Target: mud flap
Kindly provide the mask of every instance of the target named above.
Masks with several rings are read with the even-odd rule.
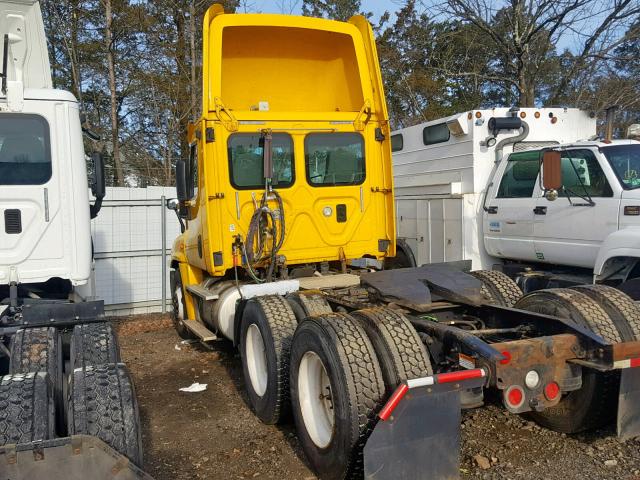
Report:
[[[640,368],[626,368],[621,371],[620,390],[618,403],[617,426],[617,432],[620,439],[625,440],[640,436]]]
[[[485,385],[484,371],[480,369],[442,374],[410,381],[402,385],[396,390],[380,413],[378,422],[364,447],[364,458],[365,480],[380,480],[459,479],[460,423],[461,418],[460,393],[463,389],[479,387]]]

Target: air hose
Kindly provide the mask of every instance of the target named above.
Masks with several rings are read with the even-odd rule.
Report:
[[[269,264],[266,276],[266,281],[271,281],[276,263],[278,253],[284,243],[285,233],[284,205],[281,197],[277,191],[273,190],[268,187],[265,191],[261,200],[260,205],[254,212],[251,218],[245,242],[244,254],[250,276],[257,282],[263,282],[257,275],[255,271],[255,265],[268,260]],[[269,224],[272,228],[271,234],[272,244],[268,256],[264,256],[265,248],[265,242],[268,237]],[[278,215],[269,207],[268,202],[270,194],[274,197],[278,206]]]

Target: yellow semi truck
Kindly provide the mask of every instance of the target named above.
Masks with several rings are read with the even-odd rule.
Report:
[[[389,125],[374,38],[367,20],[357,15],[346,22],[283,15],[227,14],[216,4],[205,14],[203,32],[202,116],[189,129],[190,159],[176,163],[177,198],[166,205],[177,212],[184,230],[173,245],[171,283],[174,322],[179,335],[204,341],[227,339],[239,347],[249,403],[263,423],[285,422],[292,411],[299,439],[310,464],[322,479],[361,477],[383,479],[458,478],[460,409],[482,406],[484,389],[497,389],[508,412],[529,412],[539,423],[559,431],[572,432],[600,426],[613,418],[618,404],[618,431],[624,438],[640,433],[637,411],[640,387],[640,346],[640,310],[627,296],[603,286],[538,291],[523,297],[516,283],[498,271],[469,272],[470,264],[461,262],[416,267],[407,251],[396,245]],[[605,373],[621,369],[620,377]]]

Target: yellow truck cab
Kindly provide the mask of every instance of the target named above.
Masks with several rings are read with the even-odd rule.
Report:
[[[266,271],[276,253],[270,280],[286,277],[294,266],[367,257],[378,259],[394,255],[395,235],[388,119],[374,41],[369,24],[360,16],[347,23],[311,18],[280,15],[228,15],[217,5],[208,10],[204,22],[202,117],[188,130],[192,156],[184,166],[186,183],[182,207],[187,219],[185,232],[176,241],[173,258],[181,267],[184,285],[199,283],[209,277],[222,278],[234,269],[234,250],[243,267],[250,267],[260,280],[266,279]],[[248,238],[252,216],[264,205],[272,211],[275,222],[267,228],[277,239],[276,252],[268,238],[259,259],[257,254],[259,238]],[[264,155],[265,138],[272,151]]]

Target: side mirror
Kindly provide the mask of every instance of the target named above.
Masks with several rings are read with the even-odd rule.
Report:
[[[93,162],[94,169],[94,173],[93,182],[91,188],[93,195],[98,199],[103,199],[106,193],[105,172],[104,159],[101,153],[97,152],[93,152],[91,157]]]
[[[96,218],[101,208],[103,199],[104,199],[106,193],[105,172],[104,158],[100,152],[93,152],[91,156],[93,163],[94,170],[93,179],[91,186],[92,193],[96,199],[93,205],[90,205],[90,215],[91,219]]]
[[[548,150],[544,152],[542,165],[543,171],[543,186],[546,191],[555,190],[557,191],[561,189],[562,185],[561,152]]]
[[[180,159],[176,164],[175,173],[177,198],[180,204],[188,200],[187,194],[186,163]]]
[[[177,198],[171,198],[166,200],[166,207],[167,209],[177,211],[179,207],[179,202]]]

